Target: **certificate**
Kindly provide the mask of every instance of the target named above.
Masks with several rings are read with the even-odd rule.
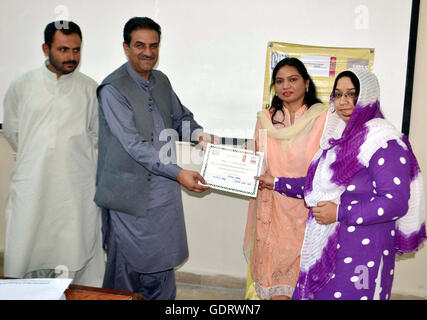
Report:
[[[258,186],[259,182],[253,176],[259,176],[261,171],[264,153],[260,152],[254,153],[250,150],[228,147],[221,145],[208,144],[206,150],[202,167],[201,174],[205,180],[208,186],[212,188],[242,195],[253,197],[257,197]]]

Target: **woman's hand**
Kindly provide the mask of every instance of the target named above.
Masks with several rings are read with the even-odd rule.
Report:
[[[256,178],[254,179],[259,181],[259,190],[267,189],[272,190],[274,190],[274,182],[275,178],[269,174],[266,173],[258,177],[253,177]]]
[[[324,225],[330,224],[334,222],[336,222],[337,212],[337,205],[334,203],[327,201],[322,201],[317,204],[317,207],[313,207],[312,209],[312,213],[314,217],[319,224],[326,224]]]

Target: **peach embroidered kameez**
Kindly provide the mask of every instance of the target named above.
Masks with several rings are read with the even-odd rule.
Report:
[[[250,198],[244,242],[244,252],[249,266],[246,299],[270,299],[276,296],[292,296],[299,272],[300,252],[304,237],[305,226],[308,212],[303,199],[289,198],[271,190],[264,189],[259,191],[257,198]],[[295,114],[294,122],[291,126],[289,111],[284,107],[285,114],[278,112],[274,118],[281,124],[272,124],[270,112],[265,110],[259,112],[256,126],[255,139],[257,150],[265,153],[264,171],[275,177],[298,177],[305,176],[309,165],[318,148],[325,121],[327,107],[321,104],[316,104],[308,109],[304,104]]]

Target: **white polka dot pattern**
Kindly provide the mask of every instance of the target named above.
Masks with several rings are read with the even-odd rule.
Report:
[[[348,191],[354,191],[356,188],[356,186],[354,185],[349,185],[347,188]]]
[[[352,258],[350,257],[348,257],[344,259],[344,261],[347,265],[348,264],[352,262]]]

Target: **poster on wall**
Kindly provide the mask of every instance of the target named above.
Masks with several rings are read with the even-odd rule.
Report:
[[[316,86],[318,98],[326,105],[329,105],[329,98],[334,82],[335,76],[345,69],[353,67],[365,67],[372,71],[373,67],[375,50],[372,48],[354,48],[324,47],[275,42],[268,42],[267,47],[267,53],[265,73],[263,101],[263,108],[269,108],[274,91],[274,86],[271,88],[271,76],[274,69],[278,62],[287,57],[294,57],[299,59],[303,62]]]

